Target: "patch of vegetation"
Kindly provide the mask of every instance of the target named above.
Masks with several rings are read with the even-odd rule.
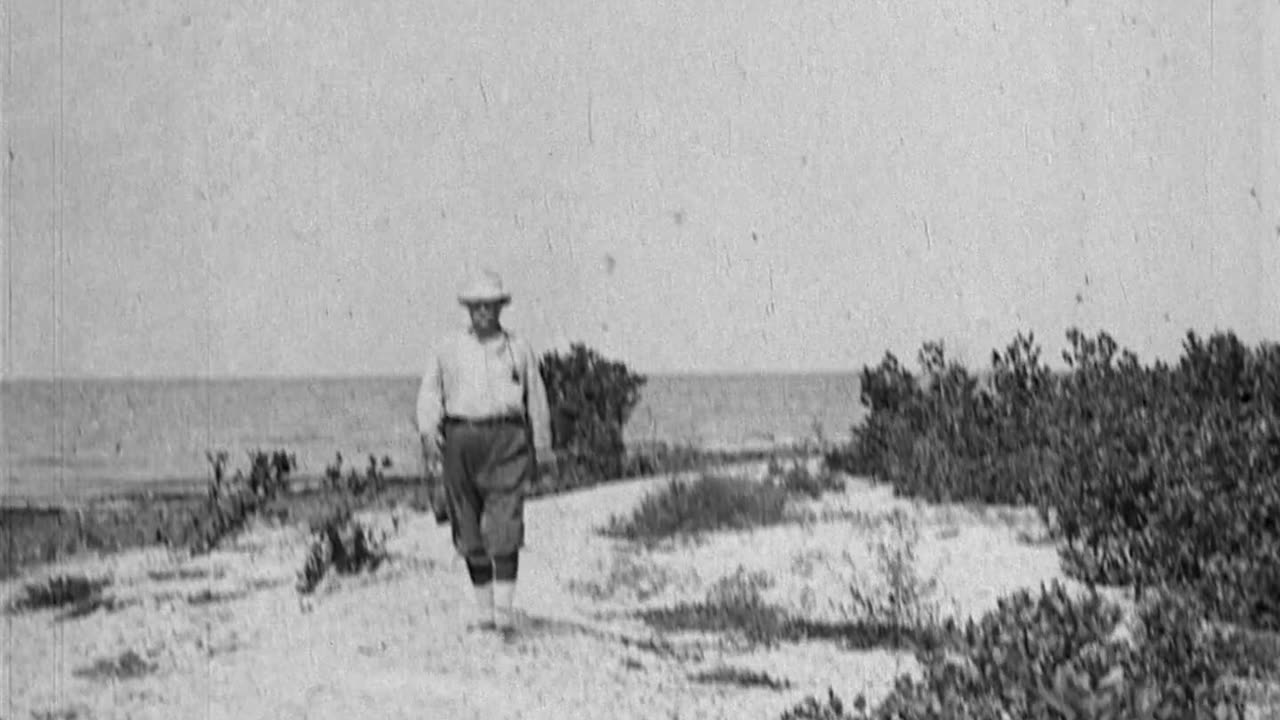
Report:
[[[741,688],[763,688],[776,691],[791,689],[792,683],[785,679],[778,679],[767,673],[728,666],[718,666],[709,670],[701,671],[690,676],[691,681],[707,684],[729,685]]]
[[[674,477],[661,492],[648,494],[629,519],[614,517],[603,531],[606,536],[636,541],[654,542],[680,535],[692,535],[709,531],[741,529],[776,524],[783,521],[788,494],[785,489],[770,481],[758,483],[728,476],[705,474],[693,482]]]
[[[774,645],[792,635],[786,613],[764,601],[761,591],[771,586],[772,580],[764,573],[749,573],[740,566],[734,574],[721,579],[712,587],[702,602],[682,603],[670,608],[661,608],[642,611],[638,616],[651,626],[664,631],[694,631],[739,636],[749,644]]]
[[[868,544],[876,560],[874,578],[854,577],[848,584],[849,603],[840,608],[844,617],[843,621],[833,622],[794,618],[789,623],[790,635],[798,639],[816,639],[833,640],[850,649],[890,648],[926,651],[940,646],[954,630],[954,624],[942,621],[934,596],[937,588],[936,577],[924,578],[917,569],[918,561],[915,549],[920,537],[919,524],[903,510],[896,510],[868,520],[868,525],[883,531]],[[813,562],[807,558],[798,558],[801,571]]]
[[[918,681],[901,681],[880,709],[881,717],[923,718],[937,716],[929,709],[944,697],[960,718],[990,717],[1003,711],[1014,717],[1038,718],[1069,717],[1243,717],[1243,703],[1226,681],[1218,658],[1220,649],[1197,620],[1197,611],[1168,596],[1144,606],[1139,615],[1139,627],[1133,644],[1118,636],[1121,611],[1094,594],[1075,600],[1057,583],[1034,596],[1024,591],[1005,599],[978,623],[968,623],[954,648],[924,658],[924,677]]]
[[[629,594],[637,601],[642,602],[666,589],[672,581],[672,574],[651,562],[645,562],[633,552],[622,551],[614,554],[608,571],[603,579],[598,581],[570,581],[569,586],[571,590],[585,595],[597,601],[614,598],[621,594]]]
[[[828,688],[827,696],[821,700],[812,696],[806,697],[801,703],[786,711],[781,716],[781,720],[853,720],[866,717],[867,702],[861,694],[856,698],[851,708],[852,712],[847,712],[844,703],[835,693],[833,689]]]
[[[178,568],[170,570],[154,570],[147,573],[148,578],[154,581],[163,582],[178,580],[188,581],[193,580],[202,580],[210,577],[210,571],[203,568]]]
[[[927,343],[920,354],[921,375],[912,375],[892,355],[863,373],[863,402],[871,412],[847,448],[829,453],[830,464],[892,484],[896,493],[936,501],[1034,506],[1058,543],[1069,573],[1090,584],[1132,585],[1139,602],[1139,617],[1129,641],[1116,636],[1119,611],[1093,597],[1075,601],[1057,589],[1006,598],[996,612],[951,638],[948,649],[922,652],[923,679],[904,679],[872,718],[934,718],[944,706],[955,718],[1241,717],[1246,698],[1241,688],[1276,685],[1275,650],[1266,640],[1280,623],[1280,452],[1280,345],[1245,346],[1231,333],[1218,333],[1205,340],[1189,332],[1179,362],[1145,367],[1104,332],[1093,338],[1072,329],[1063,372],[1050,371],[1032,337],[1019,335],[980,377],[946,358],[940,343]]]
[[[1212,618],[1264,629],[1280,629],[1280,499],[1280,345],[1245,346],[1233,333],[1215,333],[1207,340],[1188,332],[1178,363],[1145,366],[1104,332],[1093,339],[1074,329],[1067,333],[1066,372],[1054,372],[1043,362],[1033,336],[1018,336],[1003,353],[993,353],[991,369],[980,377],[947,358],[940,343],[926,343],[919,356],[921,375],[912,375],[890,353],[879,366],[862,370],[862,400],[871,412],[846,449],[830,457],[835,465],[875,476],[901,494],[939,501],[1034,505],[1059,541],[1069,572],[1088,583],[1133,585],[1140,596],[1146,588],[1167,585],[1195,595]]]
[[[724,454],[711,452],[690,443],[667,443],[651,442],[635,448],[628,448],[619,474],[620,478],[651,476],[680,473],[702,469],[724,460]]]
[[[187,596],[186,600],[189,605],[203,605],[220,603],[243,598],[245,594],[244,592],[226,591],[216,591],[208,588],[204,588],[197,592]]]
[[[95,661],[93,665],[75,670],[74,674],[79,677],[95,680],[127,680],[140,678],[156,671],[157,665],[145,659],[133,650],[129,650],[114,658],[105,658]]]
[[[110,578],[90,578],[83,575],[58,575],[39,582],[28,583],[24,586],[22,595],[11,602],[11,612],[21,612],[60,608],[89,606],[102,600],[103,590],[111,584]]]
[[[324,475],[326,487],[331,490],[344,492],[355,498],[360,498],[369,494],[376,494],[382,490],[386,482],[385,471],[391,468],[393,464],[389,456],[384,456],[380,462],[375,455],[369,454],[363,474],[357,470],[354,465],[347,468],[345,477],[343,473],[343,457],[340,452],[335,454],[335,462],[326,466]]]
[[[943,645],[957,631],[953,622],[942,622],[932,597],[936,590],[936,579],[923,579],[917,570],[915,547],[919,539],[918,525],[904,512],[899,510],[877,519],[875,526],[885,528],[884,535],[874,540],[871,547],[877,559],[877,578],[871,581],[855,580],[849,584],[850,604],[844,608],[845,620],[836,622],[818,621],[791,615],[765,601],[761,593],[773,584],[765,573],[749,573],[742,567],[716,583],[703,601],[644,611],[638,615],[651,626],[664,631],[696,631],[737,636],[752,644],[774,645],[780,642],[832,640],[849,649],[891,648],[930,651]],[[802,565],[813,561],[801,558]]]
[[[849,588],[852,616],[871,621],[875,625],[910,633],[922,628],[932,628],[939,623],[939,611],[932,600],[937,588],[936,578],[923,578],[918,571],[916,549],[920,536],[919,525],[903,510],[896,510],[888,514],[886,523],[888,532],[872,544],[882,591],[878,594],[868,592],[852,583]]]
[[[626,451],[622,430],[640,399],[640,391],[647,381],[645,377],[634,372],[623,363],[608,359],[582,344],[574,343],[567,353],[548,352],[540,360],[540,369],[552,415],[553,446],[563,460],[562,477],[555,480],[559,485],[599,478],[619,477]]]
[[[361,524],[353,519],[351,509],[339,506],[326,517],[312,526],[313,540],[305,565],[299,575],[296,587],[299,594],[308,595],[315,591],[330,569],[342,575],[350,575],[375,571],[389,558],[385,546],[385,538],[374,538],[371,532]]]
[[[1168,593],[1152,598],[1140,608],[1133,638],[1124,638],[1121,610],[1094,593],[1076,598],[1057,582],[1034,595],[1025,591],[1000,599],[997,609],[953,632],[942,645],[916,653],[924,670],[920,677],[900,676],[889,696],[873,710],[846,710],[832,693],[824,704],[811,697],[784,717],[863,718],[910,720],[953,718],[960,720],[1011,717],[1035,720],[1124,718],[1243,717],[1245,703],[1224,673],[1224,646],[1197,620],[1201,610]]]
[[[110,612],[117,612],[141,603],[137,599],[123,600],[119,598],[107,596],[96,596],[91,599],[74,605],[57,617],[60,622],[87,617],[99,611]]]
[[[844,491],[844,482],[832,469],[824,464],[820,472],[815,473],[810,470],[807,458],[793,458],[789,465],[784,464],[780,457],[770,457],[766,475],[783,488],[788,494],[816,499],[828,493]]]
[[[245,527],[251,518],[283,493],[289,492],[290,475],[297,465],[294,456],[279,450],[269,453],[258,449],[248,453],[250,469],[248,475],[238,470],[230,479],[226,475],[226,466],[229,456],[226,451],[206,452],[212,475],[203,506],[192,513],[189,529],[183,542],[194,551],[200,553],[212,551],[225,539],[237,533]]]
[[[788,501],[798,495],[812,497],[837,486],[838,480],[815,477],[806,469],[798,466],[758,482],[720,474],[704,474],[692,481],[673,477],[661,491],[648,494],[629,518],[614,516],[601,532],[605,536],[650,543],[682,535],[691,535],[720,530],[735,530],[778,524],[787,520]]]

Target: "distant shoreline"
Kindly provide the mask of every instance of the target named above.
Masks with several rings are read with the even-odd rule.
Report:
[[[128,548],[169,543],[191,531],[192,522],[208,513],[207,496],[210,478],[193,479],[163,479],[113,491],[72,498],[0,498],[0,521],[10,532],[0,535],[0,578],[11,577],[25,568],[88,551],[111,553]],[[530,500],[633,479],[702,471],[716,467],[790,457],[811,457],[822,449],[802,443],[792,445],[728,450],[708,450],[689,447],[670,448],[643,457],[649,464],[631,466],[619,476],[565,484],[540,479],[527,493]],[[332,487],[323,475],[308,474],[289,477],[287,489],[271,501],[264,515],[306,523],[349,491]],[[427,486],[422,477],[415,474],[387,474],[363,503],[406,503],[422,507]]]
[[[420,373],[373,373],[364,374],[268,375],[264,374],[199,376],[195,375],[71,375],[59,377],[41,376],[21,376],[0,378],[0,387],[7,385],[72,383],[79,384],[101,383],[106,384],[127,383],[174,384],[179,385],[201,383],[229,384],[250,382],[291,383],[323,382],[418,381]],[[843,377],[860,375],[861,368],[844,370],[814,370],[794,371],[772,370],[649,372],[636,371],[647,378],[682,379],[777,377]]]
[[[91,481],[80,486],[89,488],[73,494],[57,496],[29,495],[6,493],[0,496],[0,509],[9,512],[47,512],[68,511],[118,503],[185,501],[206,493],[211,478],[205,475],[198,477],[169,477],[132,481],[124,485],[108,480]],[[662,449],[700,455],[703,462],[739,462],[765,459],[770,457],[814,450],[807,441],[788,440],[771,443],[762,442],[754,443],[695,445],[671,445],[639,443],[630,452],[638,457],[661,457]],[[323,487],[326,479],[321,473],[296,474],[290,479],[292,493],[308,493]],[[389,473],[383,477],[392,484],[410,484],[423,481],[420,473]],[[625,477],[608,479],[604,482],[626,479]]]

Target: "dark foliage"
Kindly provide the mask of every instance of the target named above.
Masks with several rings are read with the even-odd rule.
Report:
[[[1280,348],[1272,344],[1248,348],[1233,333],[1216,333],[1206,340],[1189,332],[1178,364],[1145,366],[1104,332],[1093,339],[1074,329],[1067,333],[1066,372],[1053,373],[1042,360],[1033,336],[1020,336],[1002,353],[994,353],[989,374],[981,379],[946,359],[940,344],[928,343],[920,354],[921,376],[917,379],[890,354],[878,367],[863,369],[863,402],[871,412],[846,449],[829,457],[836,466],[873,475],[903,494],[938,501],[1034,504],[1063,544],[1063,555],[1072,573],[1091,584],[1133,584],[1139,590],[1165,584],[1193,594],[1212,617],[1262,628],[1280,629],[1280,493]]]
[[[639,401],[646,378],[630,370],[624,363],[607,359],[582,344],[573,344],[568,353],[548,352],[541,358],[540,369],[546,387],[553,420],[553,446],[565,460],[568,467],[562,469],[569,481],[576,477],[612,478],[621,474],[626,453],[622,430]]]
[[[340,504],[327,515],[312,525],[313,540],[303,569],[299,574],[296,588],[299,593],[305,595],[313,593],[331,568],[342,576],[376,571],[388,558],[383,538],[375,538],[367,528],[353,520],[350,506]]]
[[[110,583],[110,579],[100,578],[89,578],[82,575],[59,575],[40,582],[30,583],[24,586],[22,595],[11,603],[11,610],[18,612],[31,611],[72,606],[79,607],[91,605],[101,599],[102,592]]]
[[[825,703],[811,697],[782,717],[787,718],[910,720],[982,720],[1008,717],[1032,720],[1125,720],[1145,718],[1241,718],[1245,709],[1238,692],[1225,681],[1221,643],[1197,621],[1198,609],[1190,608],[1172,596],[1162,596],[1141,607],[1133,642],[1122,638],[1120,609],[1095,595],[1075,598],[1057,583],[1035,595],[1024,591],[1002,599],[995,610],[961,628],[949,627],[945,642],[917,652],[923,669],[920,677],[900,676],[887,698],[871,711],[861,701],[848,710],[832,692]]]

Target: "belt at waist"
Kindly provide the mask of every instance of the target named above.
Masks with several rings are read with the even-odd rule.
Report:
[[[487,426],[506,425],[510,424],[521,425],[525,423],[524,415],[512,414],[507,415],[476,418],[453,416],[446,416],[443,423],[447,426],[457,425],[478,426]]]

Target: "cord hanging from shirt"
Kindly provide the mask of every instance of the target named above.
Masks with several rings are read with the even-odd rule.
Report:
[[[511,346],[510,335],[503,329],[504,344],[510,361],[512,382],[518,384],[522,384],[518,366],[517,366]]]

